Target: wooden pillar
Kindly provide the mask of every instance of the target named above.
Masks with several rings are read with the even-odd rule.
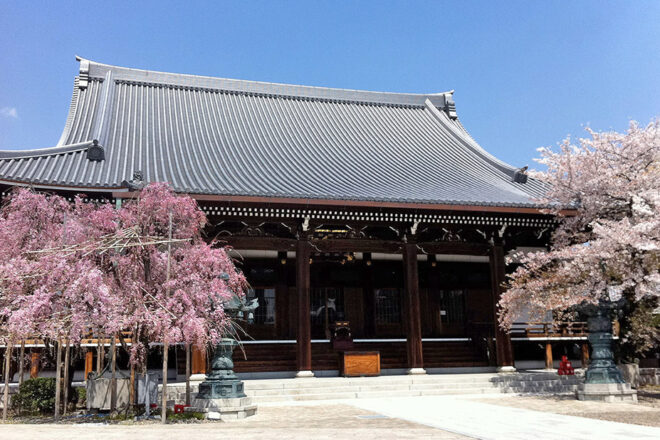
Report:
[[[546,342],[545,353],[545,367],[548,371],[549,370],[553,369],[553,363],[552,344],[548,341]]]
[[[505,267],[504,252],[503,248],[500,244],[492,245],[489,257],[491,277],[491,283],[493,306],[493,315],[495,331],[496,345],[496,360],[499,372],[510,372],[515,371],[513,352],[511,341],[510,334],[500,328],[498,318],[498,305],[503,289],[502,285],[506,280]]]
[[[298,240],[296,251],[296,279],[297,301],[297,319],[296,350],[298,377],[313,377],[311,370],[311,335],[310,312],[310,244],[305,240]]]
[[[37,348],[32,350],[31,354],[30,377],[31,378],[37,378],[39,374],[40,368],[40,354]]]
[[[405,303],[407,315],[407,354],[409,374],[424,374],[423,361],[421,331],[420,303],[418,275],[417,248],[416,243],[405,243],[403,247],[403,257],[405,288]]]
[[[85,353],[85,361],[84,380],[86,381],[88,377],[89,373],[93,372],[94,357],[94,353],[91,349],[87,349]]]
[[[193,345],[192,348],[192,365],[191,369],[193,374],[206,374],[206,351],[200,349]]]
[[[373,278],[373,263],[371,259],[371,253],[363,253],[363,265],[362,269],[363,287],[364,321],[364,336],[371,338],[376,335],[376,299]]]
[[[588,367],[589,363],[590,356],[589,349],[589,345],[587,341],[583,341],[581,346],[582,358],[582,363],[581,367],[584,369]]]

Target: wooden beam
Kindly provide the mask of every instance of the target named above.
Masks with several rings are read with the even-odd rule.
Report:
[[[510,335],[499,326],[498,313],[498,303],[501,297],[503,290],[503,284],[506,278],[505,271],[504,249],[499,243],[491,247],[489,258],[490,262],[491,282],[493,309],[493,316],[495,329],[496,343],[496,351],[497,367],[512,371],[514,368],[514,358]]]
[[[488,255],[490,249],[490,245],[483,243],[455,242],[425,242],[423,243],[418,243],[418,247],[425,252],[429,254],[454,254],[463,255],[484,256]]]
[[[221,242],[223,242],[235,249],[264,250],[289,251],[295,251],[297,242],[295,239],[291,239],[272,237],[259,237],[237,236],[224,236],[217,239]]]
[[[423,363],[420,310],[419,285],[418,276],[417,247],[415,243],[405,243],[403,247],[403,256],[405,287],[405,302],[407,313],[407,351],[408,367],[411,369],[423,369]]]
[[[398,241],[375,240],[363,239],[314,239],[310,241],[313,250],[321,252],[368,252],[391,253],[400,253],[402,248],[402,243]]]
[[[338,207],[358,207],[381,208],[435,211],[489,212],[502,213],[544,214],[543,209],[534,207],[488,206],[453,204],[431,203],[417,203],[377,201],[341,200],[302,198],[272,197],[260,196],[241,196],[198,194],[187,194],[198,201],[232,203],[241,203],[256,204],[262,207],[269,206],[293,206],[309,208]],[[113,191],[113,197],[132,198],[137,197],[138,192],[131,192]],[[561,213],[574,213],[574,210],[565,210]]]
[[[311,372],[311,334],[310,311],[310,244],[305,240],[299,240],[296,249],[296,279],[297,301],[298,305],[297,310],[297,329],[296,340],[297,366],[298,372],[306,372],[302,374],[303,376],[307,372]]]

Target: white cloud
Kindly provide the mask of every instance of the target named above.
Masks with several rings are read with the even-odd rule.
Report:
[[[4,117],[17,119],[18,117],[17,109],[14,107],[4,107],[0,108],[0,116]]]

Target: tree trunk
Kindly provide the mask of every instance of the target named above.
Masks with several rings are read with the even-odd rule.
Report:
[[[167,342],[164,342],[163,347],[163,355],[162,378],[162,390],[161,392],[162,396],[161,401],[161,422],[165,425],[167,414],[166,416],[167,406],[167,375],[168,355],[168,351],[169,347]]]
[[[6,421],[9,401],[9,385],[10,367],[12,346],[11,342],[7,342],[5,350],[5,358],[4,381],[3,404],[3,413],[2,418],[4,423]]]
[[[25,340],[22,340],[21,343],[19,358],[19,377],[18,379],[19,387],[22,385],[24,378],[25,346]]]
[[[66,340],[65,352],[64,369],[64,373],[63,388],[64,386],[63,395],[63,415],[67,415],[67,410],[69,398],[69,386],[70,354],[70,342],[68,338]]]
[[[112,412],[116,411],[117,399],[117,392],[116,369],[116,336],[114,333],[112,336],[110,350],[111,348],[111,410]]]
[[[135,408],[135,367],[132,362],[130,365],[130,377],[129,388],[130,386],[129,393],[129,404],[131,408]]]
[[[57,421],[60,416],[61,390],[61,368],[62,352],[61,339],[57,339],[56,358],[56,380],[55,401],[54,417]]]
[[[191,364],[191,348],[190,344],[186,344],[186,393],[185,404],[190,406],[191,402],[191,390],[190,386]]]

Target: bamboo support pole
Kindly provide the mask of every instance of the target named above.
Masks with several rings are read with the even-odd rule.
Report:
[[[191,405],[191,389],[190,385],[191,365],[191,347],[189,343],[186,346],[186,386],[185,393],[186,391],[185,404],[187,405]]]
[[[3,402],[3,408],[2,419],[4,423],[7,418],[9,399],[10,366],[12,346],[11,341],[6,344],[5,351],[5,358],[4,379]]]
[[[70,354],[70,342],[68,338],[65,340],[66,346],[65,344],[64,369],[63,392],[63,415],[67,415],[67,409],[69,396],[69,392]]]
[[[103,345],[102,338],[100,335],[97,341],[97,360],[96,371],[97,377],[100,376],[103,369],[104,349]]]
[[[131,408],[135,408],[136,402],[135,376],[135,366],[131,361],[130,366],[130,379],[129,388],[130,386],[129,393],[129,404]]]
[[[55,400],[54,419],[58,420],[60,416],[61,392],[61,368],[62,352],[61,339],[57,339],[56,358],[56,381]]]
[[[162,377],[161,405],[161,423],[165,424],[167,421],[166,416],[167,418],[167,382],[168,352],[169,346],[167,342],[164,342],[163,347],[163,354]]]
[[[112,336],[110,348],[111,352],[111,410],[112,412],[116,411],[117,399],[117,391],[116,368],[116,336],[114,333]]]
[[[167,374],[168,352],[168,340],[164,341],[163,354],[163,373],[162,396],[161,421],[164,425],[167,420]],[[172,213],[170,210],[169,215],[168,237],[167,250],[167,263],[166,282],[169,286],[171,265],[171,250],[173,219]],[[169,297],[169,287],[166,290],[166,296]]]

